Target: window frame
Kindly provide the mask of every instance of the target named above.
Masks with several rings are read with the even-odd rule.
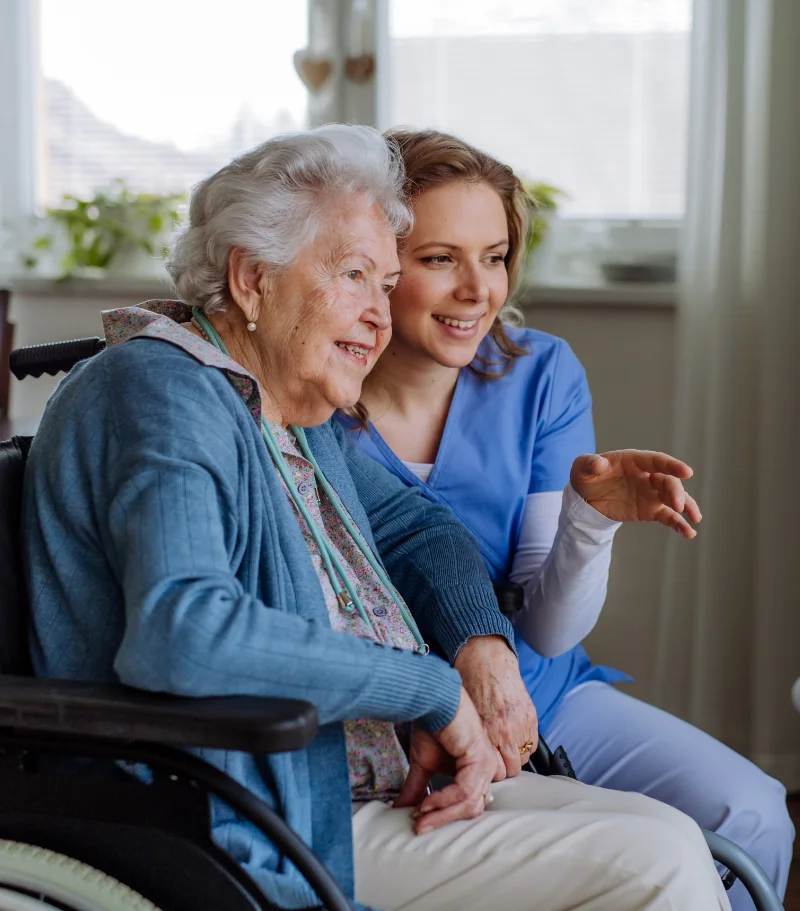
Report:
[[[0,6],[0,136],[4,137],[0,145],[0,225],[13,226],[20,220],[34,215],[36,210],[36,180],[39,167],[36,127],[36,76],[38,69],[38,44],[39,0],[5,0]]]

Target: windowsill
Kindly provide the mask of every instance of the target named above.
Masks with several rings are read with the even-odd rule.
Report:
[[[677,301],[677,286],[673,283],[599,283],[593,284],[562,281],[545,284],[534,284],[524,286],[518,295],[518,303],[523,309],[556,306],[580,306],[675,308]]]
[[[676,304],[677,292],[675,284],[616,283],[592,284],[569,282],[559,282],[547,284],[527,285],[518,294],[518,304],[524,308],[559,306],[583,306],[673,308]],[[134,303],[149,299],[170,298],[173,290],[167,281],[151,277],[134,278],[78,279],[60,282],[50,279],[25,276],[15,279],[10,284],[11,290],[22,297],[58,297],[100,299],[123,297]]]
[[[18,295],[30,297],[57,297],[101,299],[119,297],[133,298],[135,303],[149,299],[169,298],[174,295],[166,277],[162,280],[152,276],[134,277],[111,277],[99,279],[74,279],[59,281],[43,277],[21,276],[10,280],[11,291]]]

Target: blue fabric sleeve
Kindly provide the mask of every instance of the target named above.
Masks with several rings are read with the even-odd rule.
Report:
[[[345,456],[361,502],[366,510],[378,551],[392,580],[408,604],[425,638],[435,638],[451,662],[468,639],[476,636],[501,635],[515,652],[513,627],[499,610],[491,581],[474,539],[449,508],[430,502],[415,488],[409,487],[384,467],[360,450],[344,428],[334,421],[333,426]]]
[[[139,688],[196,696],[248,694],[309,700],[317,709],[321,724],[361,717],[398,722],[417,719],[431,731],[451,721],[460,700],[460,676],[439,658],[424,657],[333,631],[328,625],[272,608],[248,594],[232,570],[241,546],[239,517],[247,508],[237,492],[249,486],[240,476],[245,434],[236,421],[236,392],[226,395],[222,374],[206,369],[175,369],[174,357],[152,357],[135,376],[118,371],[108,384],[117,392],[104,418],[112,423],[114,438],[109,486],[108,549],[124,598],[126,627],[113,667],[122,682]]]
[[[563,490],[568,482],[571,466],[577,455],[595,452],[595,441],[592,415],[592,401],[584,369],[571,349],[564,341],[559,343],[550,380],[549,395],[545,407],[543,424],[538,431],[533,450],[529,494]]]

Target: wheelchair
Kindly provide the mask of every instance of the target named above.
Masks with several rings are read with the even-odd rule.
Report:
[[[250,875],[210,839],[209,795],[215,795],[259,829],[301,873],[327,911],[352,911],[351,904],[325,867],[275,810],[217,768],[190,754],[186,749],[203,747],[267,754],[304,749],[314,739],[318,720],[313,706],[301,701],[255,697],[187,698],[141,692],[124,686],[33,678],[27,643],[28,608],[21,571],[19,531],[23,475],[31,437],[16,437],[0,443],[0,727],[0,911],[199,911],[277,911]],[[714,859],[728,870],[723,876],[727,889],[740,877],[759,911],[782,911],[782,904],[761,867],[733,843],[709,831],[705,835]],[[77,362],[101,352],[106,344],[101,339],[82,339],[20,349],[10,355],[11,372],[18,378],[69,371]],[[562,747],[551,752],[541,738],[526,771],[577,777]],[[522,607],[521,588],[513,585],[496,585],[499,608],[509,616]],[[149,782],[124,772],[119,763],[135,763],[150,769]]]

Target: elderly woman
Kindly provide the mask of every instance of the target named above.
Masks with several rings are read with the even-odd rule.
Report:
[[[116,680],[145,689],[188,695],[256,694],[307,699],[317,707],[322,728],[307,752],[267,758],[219,751],[206,756],[279,810],[359,902],[384,909],[490,908],[705,909],[729,907],[700,833],[688,818],[649,799],[526,774],[490,785],[503,766],[457,669],[466,662],[473,695],[492,687],[492,662],[505,678],[518,754],[526,759],[536,738],[535,715],[515,669],[511,630],[499,611],[473,539],[446,509],[431,504],[356,449],[328,422],[335,409],[357,402],[364,378],[390,338],[388,295],[399,277],[396,236],[410,227],[399,162],[376,132],[362,127],[330,126],[269,141],[224,168],[195,189],[188,226],[173,250],[169,266],[182,302],[156,302],[104,314],[109,350],[72,371],[49,403],[30,456],[25,495],[25,550],[34,618],[33,651],[39,674],[93,680]],[[314,895],[272,847],[231,812],[213,805],[214,836],[283,908],[315,905]],[[426,796],[430,776],[449,770],[455,783]],[[434,637],[454,666],[427,653],[425,637]],[[414,722],[405,751],[395,726]]]

